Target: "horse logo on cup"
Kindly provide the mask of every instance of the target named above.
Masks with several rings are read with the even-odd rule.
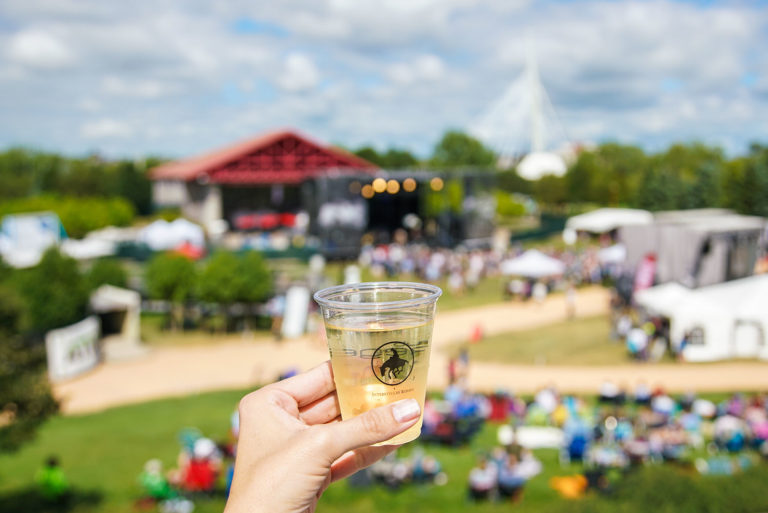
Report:
[[[394,341],[384,344],[376,349],[371,359],[371,366],[374,374],[378,380],[384,384],[392,386],[403,383],[409,376],[412,371],[415,357],[412,349],[408,344],[398,341]]]

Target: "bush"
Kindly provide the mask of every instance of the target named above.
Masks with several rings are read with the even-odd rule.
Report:
[[[186,257],[172,253],[161,253],[152,258],[147,267],[145,277],[145,283],[147,291],[152,298],[159,299],[180,303],[190,299],[194,291],[196,282],[196,270],[194,264]]]
[[[86,315],[89,296],[87,282],[81,274],[75,260],[60,253],[57,248],[53,247],[46,251],[37,266],[17,272],[14,280],[18,290],[26,305],[26,317],[23,331],[40,336],[51,329],[59,328],[82,320]]]
[[[514,200],[510,194],[498,190],[495,195],[496,203],[496,214],[503,217],[518,217],[525,214],[526,210],[524,205]]]
[[[112,259],[98,259],[92,266],[87,276],[89,288],[93,291],[102,285],[107,284],[119,287],[126,287],[127,281],[127,274],[123,266],[118,260]]]

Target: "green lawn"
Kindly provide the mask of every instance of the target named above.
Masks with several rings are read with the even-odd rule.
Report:
[[[178,452],[177,435],[182,428],[193,426],[215,439],[223,439],[227,433],[230,415],[243,391],[226,391],[117,408],[95,415],[54,418],[42,428],[37,439],[15,454],[0,456],[0,511],[46,511],[37,504],[31,488],[36,469],[48,454],[59,454],[66,473],[81,501],[68,511],[79,513],[105,512],[118,513],[134,511],[133,504],[139,493],[136,478],[146,460],[157,456],[168,466],[172,466]],[[726,511],[751,511],[768,510],[768,497],[764,492],[764,484],[768,478],[768,466],[764,465],[733,478],[701,478],[688,471],[665,467],[651,467],[628,477],[612,498],[594,497],[574,502],[561,499],[547,486],[550,476],[575,474],[581,470],[579,466],[559,467],[556,450],[543,450],[536,453],[546,466],[544,472],[528,483],[522,502],[514,506],[507,503],[473,505],[466,500],[466,479],[478,453],[490,449],[495,443],[496,426],[487,425],[469,447],[454,449],[429,446],[426,450],[438,458],[450,478],[447,486],[407,486],[395,493],[381,487],[364,490],[351,489],[345,482],[333,484],[320,502],[319,512],[391,513],[422,512],[503,512],[511,509],[522,512],[611,511],[629,512]],[[196,513],[221,512],[224,503],[222,497],[197,502]],[[406,446],[402,451],[408,452],[412,447]]]
[[[598,316],[588,318],[576,319],[528,330],[512,332],[488,337],[479,343],[468,345],[470,356],[473,360],[523,364],[579,365],[607,365],[630,363],[624,344],[617,341],[611,341],[609,322],[607,316]]]

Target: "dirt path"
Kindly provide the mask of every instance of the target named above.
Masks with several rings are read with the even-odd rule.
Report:
[[[327,359],[327,350],[323,341],[308,336],[300,339],[278,343],[264,340],[231,342],[185,347],[156,348],[140,360],[105,364],[84,376],[56,386],[55,393],[63,400],[63,411],[68,414],[91,412],[118,405],[225,388],[245,388],[274,380],[280,373],[290,368],[305,370]],[[595,392],[606,377],[633,387],[640,378],[652,385],[659,383],[674,391],[695,390],[706,391],[768,389],[768,363],[729,362],[703,365],[625,365],[606,367],[530,366],[484,363],[474,363],[470,366],[469,387],[477,391],[492,391],[501,388],[527,393],[547,384],[554,384],[565,392]],[[480,324],[486,335],[533,328],[565,319],[566,305],[561,294],[547,299],[544,303],[503,303],[438,314],[435,324],[429,387],[440,388],[446,385],[447,346],[468,339],[476,324]],[[608,295],[606,290],[594,286],[578,293],[576,315],[582,318],[607,313]]]

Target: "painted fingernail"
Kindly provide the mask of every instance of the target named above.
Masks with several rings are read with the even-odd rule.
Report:
[[[396,421],[402,423],[412,420],[420,415],[420,407],[418,402],[414,399],[406,399],[394,403],[392,407],[392,414]]]

